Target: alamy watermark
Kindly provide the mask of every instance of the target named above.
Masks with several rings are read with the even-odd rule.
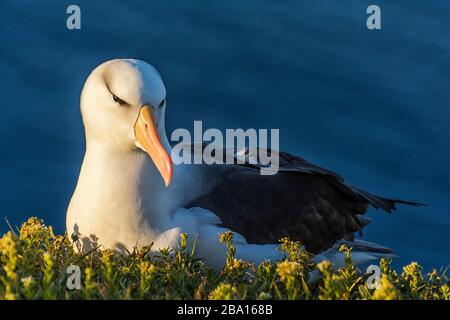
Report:
[[[71,265],[65,270],[68,277],[66,281],[66,288],[69,290],[81,290],[81,268],[77,265]],[[375,265],[369,265],[366,270],[366,274],[370,276],[366,279],[366,285],[369,290],[378,289],[381,285],[381,271],[379,266]]]
[[[367,18],[366,23],[367,29],[372,30],[377,30],[381,29],[381,10],[379,6],[375,5],[371,5],[367,7],[366,13],[371,15]]]
[[[369,265],[366,270],[366,274],[370,274],[366,281],[366,286],[370,289],[378,289],[381,285],[381,270],[379,266],[375,265]]]
[[[69,15],[66,20],[66,25],[67,29],[72,30],[80,30],[81,28],[81,10],[79,6],[77,5],[69,5],[66,10],[66,13]]]
[[[171,135],[171,141],[176,143],[172,150],[172,161],[176,164],[245,164],[247,163],[259,167],[261,175],[273,175],[277,173],[279,169],[279,129],[261,129],[257,130],[252,128],[244,130],[240,128],[236,129],[225,129],[225,136],[219,129],[213,128],[208,129],[203,132],[203,126],[202,121],[194,121],[194,130],[193,139],[189,130],[182,128],[174,130]]]
[[[81,10],[80,6],[72,4],[67,7],[66,12],[68,16],[66,20],[66,26],[68,30],[81,30]],[[371,15],[367,18],[366,23],[367,29],[372,30],[381,30],[381,8],[377,5],[369,5],[366,10],[366,13]]]
[[[194,139],[192,141],[190,132],[185,129],[177,129],[172,133],[171,138],[172,142],[177,142],[172,152],[172,158],[175,164],[247,164],[256,165],[260,170],[261,175],[273,175],[277,173],[279,169],[279,129],[248,129],[244,131],[243,129],[225,129],[225,138],[221,131],[213,128],[202,131],[202,121],[194,121]],[[66,22],[67,29],[72,30],[81,30],[81,9],[79,5],[72,4],[67,7],[66,12],[68,15]],[[381,10],[379,6],[375,5],[369,5],[365,13],[369,14],[366,21],[366,25],[369,30],[377,30],[381,29]],[[192,142],[199,148],[192,153]],[[206,147],[200,147],[205,142],[210,142]],[[269,147],[269,137],[270,139],[270,150]]]
[[[77,290],[81,289],[81,271],[79,266],[77,265],[71,265],[67,267],[66,272],[68,276],[66,283],[66,288],[69,290]]]

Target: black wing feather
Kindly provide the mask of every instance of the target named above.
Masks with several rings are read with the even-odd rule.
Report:
[[[198,206],[212,211],[221,218],[223,226],[243,235],[249,243],[261,244],[277,243],[280,238],[287,236],[294,240],[299,241],[311,252],[316,253],[327,249],[339,240],[352,238],[353,232],[361,231],[370,219],[363,219],[362,215],[367,211],[368,205],[389,212],[395,209],[395,204],[399,203],[417,206],[421,203],[383,198],[346,184],[340,175],[302,159],[284,152],[279,152],[279,172],[275,175],[260,175],[261,164],[249,161],[256,158],[256,153],[247,150],[239,153],[240,159],[245,154],[246,162],[239,165],[219,165],[213,173],[222,175],[217,184],[212,190],[191,202],[187,207]],[[234,149],[234,157],[238,158],[238,154]],[[224,149],[224,153],[231,151]]]

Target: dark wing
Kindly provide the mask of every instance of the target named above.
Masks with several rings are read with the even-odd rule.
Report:
[[[355,231],[359,231],[371,221],[362,216],[367,210],[368,204],[391,213],[397,203],[416,205],[420,204],[412,202],[382,198],[346,184],[339,175],[308,162],[301,158],[279,151],[279,172],[275,175],[260,175],[261,164],[255,161],[256,153],[247,150],[239,153],[233,151],[235,158],[245,159],[245,163],[238,165],[217,165],[214,170],[209,170],[211,175],[220,175],[220,179],[212,190],[189,203],[187,207],[201,207],[212,211],[221,218],[223,226],[243,235],[249,243],[260,244],[275,243],[281,238],[287,236],[294,240],[299,241],[311,252],[316,253],[327,249],[340,239],[351,237]]]

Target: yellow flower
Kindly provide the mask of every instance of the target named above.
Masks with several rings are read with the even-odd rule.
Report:
[[[324,273],[332,270],[333,266],[331,262],[327,260],[323,260],[325,261],[322,261],[317,264],[317,268],[318,268],[320,272]]]
[[[448,284],[444,284],[441,288],[440,286],[440,291],[442,295],[442,298],[445,300],[450,300],[450,286]]]
[[[390,282],[387,276],[383,274],[381,278],[380,285],[374,292],[372,298],[372,299],[377,300],[395,300],[399,299],[399,293],[395,286]]]
[[[302,270],[303,270],[302,266],[298,263],[285,260],[285,261],[280,262],[277,266],[277,273],[279,274],[281,282],[285,282],[287,280],[294,278],[299,275],[300,275]]]
[[[53,236],[52,227],[46,227],[42,220],[34,217],[28,219],[28,221],[23,224],[20,230],[20,240],[29,240],[31,241],[35,239],[40,240],[48,239]]]
[[[142,261],[140,265],[140,271],[142,275],[149,275],[155,273],[156,269],[155,265],[147,261]]]
[[[4,297],[6,301],[7,300],[16,300],[16,295],[12,293],[5,293]]]
[[[0,253],[6,256],[11,257],[17,254],[16,246],[16,240],[14,236],[11,231],[8,231],[0,240]]]
[[[233,286],[230,284],[225,283],[221,283],[210,293],[209,298],[211,300],[228,300],[237,299],[237,288]]]
[[[422,267],[416,262],[411,262],[410,264],[402,268],[407,276],[416,276],[422,272]]]
[[[46,268],[47,269],[49,270],[53,268],[54,264],[54,261],[52,255],[48,252],[44,252],[42,256],[43,256],[43,258]]]
[[[25,277],[21,279],[22,284],[23,282],[24,287],[26,290],[30,288],[31,288],[31,287],[35,282],[35,281],[32,275]]]
[[[14,281],[16,278],[15,270],[16,270],[18,264],[17,243],[17,238],[13,235],[11,231],[8,231],[0,240],[0,256],[1,260],[0,261],[3,266],[4,271],[5,271],[8,278]]]
[[[220,234],[219,237],[220,242],[225,243],[230,243],[233,239],[234,236],[232,232],[231,231],[227,231]]]

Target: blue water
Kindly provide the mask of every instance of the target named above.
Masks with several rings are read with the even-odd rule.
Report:
[[[366,9],[373,1],[340,0],[338,7],[335,1],[254,1],[76,1],[82,11],[82,30],[69,32],[66,28],[66,8],[72,1],[1,0],[0,5],[0,213],[17,226],[33,214],[42,218],[59,232],[64,232],[65,211],[76,181],[84,150],[84,137],[78,106],[81,87],[90,70],[103,61],[118,57],[134,57],[153,63],[162,73],[168,92],[167,124],[169,132],[178,127],[191,128],[194,120],[204,120],[204,127],[233,128],[280,128],[281,148],[340,173],[350,182],[377,194],[421,201],[429,204],[427,208],[402,207],[391,215],[372,210],[368,215],[375,220],[364,232],[365,239],[392,247],[399,256],[398,265],[414,260],[422,262],[426,268],[450,265],[450,167],[450,3],[446,1],[376,1],[382,11],[382,30],[370,31],[365,27]],[[7,231],[6,223],[0,222],[0,232]]]

